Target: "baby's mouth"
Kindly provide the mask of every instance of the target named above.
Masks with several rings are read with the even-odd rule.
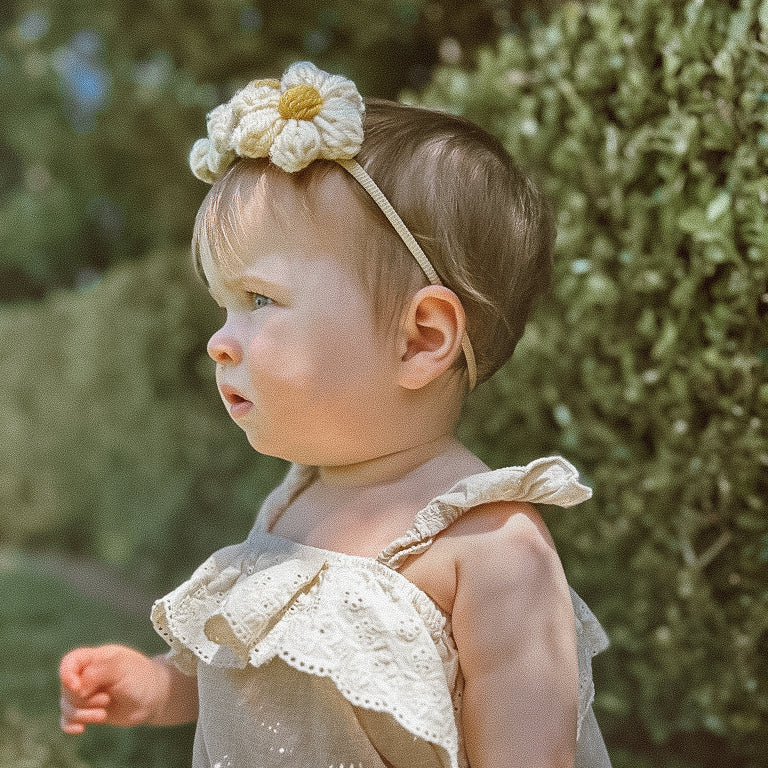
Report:
[[[222,385],[220,388],[220,393],[227,404],[230,414],[233,418],[244,414],[251,410],[253,403],[242,395],[232,387],[228,385]]]

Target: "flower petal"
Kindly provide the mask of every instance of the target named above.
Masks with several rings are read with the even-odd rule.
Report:
[[[282,130],[273,142],[270,152],[270,157],[274,163],[284,170],[291,173],[301,170],[320,156],[321,142],[319,133],[313,122],[290,119],[286,123]]]
[[[235,118],[229,102],[217,107],[210,112],[207,117],[207,128],[209,137],[218,152],[226,152],[230,147],[230,138],[231,132],[235,124]]]
[[[193,174],[201,180],[211,184],[223,173],[236,156],[232,150],[224,153],[219,153],[212,142],[207,137],[196,141],[190,153],[189,161]]]
[[[267,81],[255,81],[242,89],[235,94],[230,101],[234,113],[239,117],[246,113],[259,108],[276,107],[280,97],[280,89]],[[275,83],[278,81],[271,81]]]
[[[344,99],[357,106],[362,110],[362,99],[355,85],[351,80],[339,75],[328,75],[318,88],[319,92],[325,101],[331,98],[339,98]]]
[[[327,100],[318,116],[320,116],[329,123],[343,126],[346,131],[353,135],[357,136],[359,141],[362,141],[363,133],[363,128],[362,111],[357,109],[355,105],[344,99],[336,98],[332,98]]]
[[[314,121],[320,135],[323,145],[322,156],[328,159],[347,159],[352,157],[359,151],[363,138],[363,129],[361,115],[355,111],[353,107],[342,100],[333,99],[331,103],[318,114]]]
[[[279,115],[276,109],[268,107],[257,109],[243,115],[239,122],[232,132],[231,139],[231,146],[240,156],[255,158],[265,157],[269,156],[270,148],[286,122]]]
[[[321,87],[329,75],[310,62],[297,62],[290,66],[286,71],[281,79],[281,90],[284,91],[294,86],[304,84],[312,86],[320,92]]]

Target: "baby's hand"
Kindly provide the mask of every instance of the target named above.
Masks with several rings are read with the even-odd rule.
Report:
[[[96,647],[77,648],[66,654],[58,667],[61,686],[61,729],[69,734],[81,734],[88,724],[99,723],[128,726],[151,722],[167,696],[168,678],[167,669],[162,663],[126,646],[112,644]]]

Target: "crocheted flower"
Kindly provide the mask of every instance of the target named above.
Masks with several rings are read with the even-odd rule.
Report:
[[[330,75],[308,62],[299,62],[288,68],[281,80],[256,80],[235,94],[231,100],[211,111],[207,119],[208,137],[195,142],[190,155],[190,165],[194,174],[203,181],[213,183],[236,157],[268,158],[287,173],[299,171],[316,159],[342,160],[352,158],[358,152],[363,138],[362,117],[364,108],[362,99],[353,82],[339,75]]]

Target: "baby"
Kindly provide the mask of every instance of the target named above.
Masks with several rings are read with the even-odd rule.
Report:
[[[558,456],[493,472],[453,437],[464,395],[507,361],[522,334],[532,301],[549,277],[553,234],[550,213],[538,190],[487,132],[458,117],[377,100],[363,102],[352,82],[299,62],[279,80],[256,80],[208,116],[208,137],[196,143],[190,158],[194,174],[213,185],[197,216],[193,246],[196,264],[227,319],[208,343],[223,404],[255,450],[293,462],[284,482],[267,498],[246,541],[216,552],[185,583],[155,604],[151,619],[172,650],[154,659],[121,645],[74,649],[61,660],[62,729],[75,735],[91,723],[164,725],[197,720],[194,768],[351,768],[513,768],[604,768],[610,764],[592,709],[591,657],[606,646],[606,637],[591,612],[569,587],[549,534],[533,503],[571,506],[590,497],[573,467]]]

